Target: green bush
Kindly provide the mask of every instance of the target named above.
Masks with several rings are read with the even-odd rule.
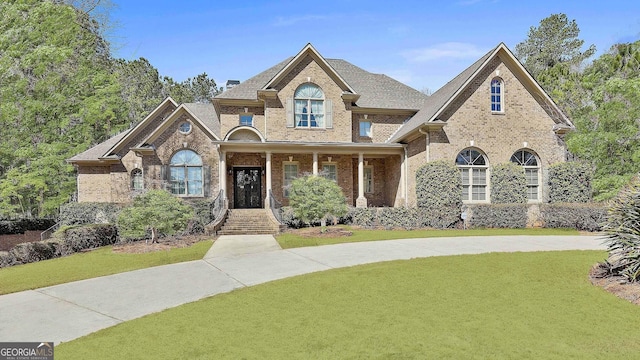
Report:
[[[432,228],[455,228],[461,220],[459,207],[443,207],[435,209],[413,208],[397,207],[399,208],[352,208],[350,211],[350,224],[370,228],[375,227],[412,229],[429,227]]]
[[[606,243],[609,253],[608,260],[602,266],[606,268],[609,275],[619,275],[631,282],[635,282],[640,280],[640,182],[636,178],[631,185],[621,191],[609,210],[604,228],[607,234]]]
[[[83,202],[73,202],[61,206],[59,220],[62,225],[81,225],[92,224],[109,223],[114,224],[122,207],[122,205],[111,203]]]
[[[470,225],[470,226],[480,228],[525,228],[527,223],[527,204],[484,204],[482,205],[470,205],[468,208],[471,215],[467,219]]]
[[[545,228],[572,228],[583,231],[588,231],[592,232],[601,231],[606,218],[607,208],[603,204],[595,203],[582,204],[576,203],[558,203],[554,204],[540,204],[540,211]]]
[[[345,215],[348,210],[345,197],[340,187],[333,181],[321,176],[307,175],[296,179],[292,182],[289,191],[289,195],[290,205],[294,212],[295,217],[308,224],[319,221],[325,227],[327,218],[337,218]]]
[[[436,161],[425,164],[416,171],[416,189],[417,205],[421,208],[460,207],[462,204],[462,188],[460,172],[454,164],[444,161]]]
[[[111,224],[93,224],[83,226],[69,227],[61,231],[57,232],[55,237],[59,240],[59,247],[58,251],[61,256],[69,255],[80,251],[115,244],[118,240],[118,231],[116,226]]]
[[[6,219],[0,220],[0,235],[18,234],[22,234],[26,231],[42,231],[47,229],[55,224],[57,220],[50,218],[26,218],[22,219]]]
[[[499,164],[493,167],[491,173],[491,204],[523,204],[527,203],[527,183],[523,167],[510,162],[510,163]]]
[[[173,235],[184,230],[193,216],[194,212],[192,207],[184,203],[180,198],[176,197],[164,190],[150,190],[145,193],[134,198],[133,202],[130,206],[123,209],[118,216],[117,223],[121,236],[132,239],[142,238],[147,236],[150,231],[151,234],[151,241],[155,242],[158,235]]]
[[[549,166],[549,203],[587,203],[591,201],[592,197],[592,192],[591,183],[593,176],[593,170],[592,166],[586,163],[578,162],[564,162]]]

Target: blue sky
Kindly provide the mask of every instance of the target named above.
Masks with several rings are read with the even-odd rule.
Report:
[[[327,0],[323,1],[281,0],[244,1],[194,0],[181,1],[157,0],[113,0],[117,7],[111,15],[118,27],[110,36],[117,57],[128,59],[147,58],[162,74],[180,81],[205,72],[221,86],[229,79],[244,80],[297,53],[309,42],[326,58],[342,58],[373,73],[383,73],[419,90],[427,88],[435,91],[501,41],[512,49],[526,38],[530,27],[539,25],[540,20],[554,13],[565,13],[569,19],[575,19],[581,31],[580,38],[587,44],[595,44],[599,55],[616,43],[640,40],[640,1],[623,0],[541,1],[488,0],[432,1]]]

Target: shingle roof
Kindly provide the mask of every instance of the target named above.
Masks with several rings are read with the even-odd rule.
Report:
[[[371,73],[344,60],[338,59],[325,59],[328,63],[360,96],[356,104],[359,107],[365,107],[389,109],[419,109],[424,103],[428,96],[404,84],[385,75]],[[215,98],[256,100],[258,90],[263,88],[269,81],[294,58],[290,57],[276,65],[220,94]]]
[[[220,122],[218,117],[215,111],[213,104],[209,103],[185,103],[184,106],[190,111],[206,126],[215,134],[220,138]]]
[[[69,162],[84,161],[98,160],[102,157],[120,141],[131,129],[128,129],[118,134],[99,144],[94,146],[87,150],[66,160]]]
[[[495,51],[497,47],[487,53],[457,76],[442,87],[437,91],[428,97],[423,107],[393,135],[389,139],[387,142],[393,142],[399,140],[403,137],[416,129],[426,122],[431,120],[434,115],[442,108],[469,79],[487,60]]]

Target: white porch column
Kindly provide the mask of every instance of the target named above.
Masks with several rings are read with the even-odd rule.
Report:
[[[223,190],[224,194],[224,198],[227,199],[227,195],[228,196],[226,187],[227,181],[226,157],[226,152],[224,151],[220,151],[219,172],[219,186],[220,190]]]
[[[318,154],[319,153],[315,152],[313,154],[313,175],[316,176],[318,175]]]
[[[358,197],[356,200],[356,207],[367,207],[367,200],[364,195],[364,164],[363,153],[359,153],[358,158]]]
[[[270,208],[270,200],[269,202],[271,192],[272,190],[272,169],[271,156],[272,156],[271,152],[266,152],[266,166],[265,170],[266,174],[266,198],[264,204],[265,204],[265,208]]]

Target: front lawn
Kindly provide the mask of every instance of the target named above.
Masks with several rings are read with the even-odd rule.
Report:
[[[394,230],[364,229],[341,226],[333,227],[327,227],[329,234],[326,236],[319,234],[320,227],[288,231],[277,236],[276,239],[283,249],[299,247],[327,245],[340,243],[415,238],[446,237],[485,236],[526,235],[579,235],[578,231],[573,229],[532,228],[518,229],[479,229],[457,230],[453,229],[449,230]],[[344,232],[351,232],[351,236],[344,236]],[[313,230],[310,235],[305,235],[309,230]],[[337,236],[331,236],[332,232],[337,234]]]
[[[55,347],[56,358],[63,359],[371,359],[621,359],[637,358],[640,348],[637,335],[640,330],[640,308],[616,297],[589,283],[587,274],[591,266],[606,257],[606,253],[598,251],[571,251],[567,252],[498,253],[429,258],[379,263],[304,275],[223,294],[118,325]]]
[[[188,247],[137,254],[131,253],[114,253],[111,245],[83,253],[79,253],[64,257],[33,263],[0,269],[0,294],[4,294],[54,285],[144,268],[180,262],[202,259],[212,245],[212,241],[202,241]]]

